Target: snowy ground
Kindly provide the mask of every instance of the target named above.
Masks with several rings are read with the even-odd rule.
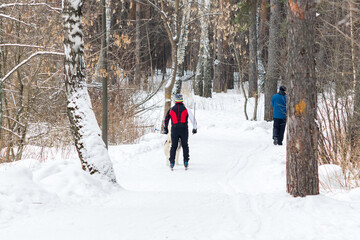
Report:
[[[79,161],[72,157],[66,157],[53,153],[44,164],[30,158],[14,164],[0,165],[0,240],[62,240],[66,239],[103,240],[164,240],[168,239],[189,240],[193,239],[208,240],[240,240],[254,239],[295,240],[314,239],[335,240],[339,239],[350,240],[360,239],[360,188],[349,191],[335,190],[331,192],[322,191],[321,195],[302,198],[293,198],[286,193],[285,184],[285,146],[273,146],[271,140],[272,124],[261,121],[244,121],[241,96],[235,93],[215,95],[212,100],[196,99],[196,116],[198,123],[198,134],[189,136],[190,156],[189,170],[185,171],[182,165],[177,165],[172,173],[166,165],[163,152],[165,136],[158,133],[152,133],[143,137],[139,144],[110,147],[110,153],[114,166],[119,186],[114,186],[86,173],[81,170]],[[194,99],[190,99],[187,105],[192,106]]]

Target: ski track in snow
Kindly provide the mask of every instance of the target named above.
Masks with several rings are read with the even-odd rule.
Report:
[[[95,240],[101,239],[108,240],[169,240],[252,240],[302,240],[306,239],[327,240],[359,240],[360,226],[358,219],[360,215],[360,190],[355,190],[341,195],[325,194],[303,198],[293,198],[286,193],[285,178],[285,146],[273,146],[271,138],[272,123],[249,121],[244,121],[232,111],[209,111],[197,110],[198,134],[189,136],[190,155],[189,170],[185,172],[181,157],[172,173],[167,165],[163,151],[164,135],[154,133],[144,136],[139,144],[110,147],[109,151],[120,188],[101,182],[81,171],[78,163],[66,162],[61,165],[57,162],[33,167],[33,176],[25,169],[19,169],[21,175],[26,175],[21,183],[31,182],[25,187],[37,190],[26,192],[28,199],[38,195],[39,201],[29,203],[18,195],[7,201],[8,188],[0,188],[0,203],[10,203],[8,208],[0,206],[0,240],[20,240],[25,239],[50,240],[78,239]],[[239,103],[236,111],[242,111]],[[12,204],[15,200],[19,205]]]

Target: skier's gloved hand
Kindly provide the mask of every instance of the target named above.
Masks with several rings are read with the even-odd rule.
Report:
[[[168,134],[168,128],[164,128],[163,133],[164,134]]]
[[[194,134],[198,133],[197,132],[197,129],[193,129],[192,132]]]

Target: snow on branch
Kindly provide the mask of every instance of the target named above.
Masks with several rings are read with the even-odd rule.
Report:
[[[34,24],[29,24],[25,22],[15,18],[8,15],[2,14],[0,14],[0,18],[3,17],[3,18],[7,18],[11,20],[19,22],[27,26],[34,27],[36,30],[36,25]]]
[[[22,127],[25,127],[25,125],[14,118],[13,118],[9,116],[4,115],[1,117],[9,119],[15,122]]]
[[[20,135],[13,131],[7,128],[2,126],[1,129],[5,130],[14,135],[18,137],[18,138],[22,138]]]
[[[34,57],[40,55],[57,55],[64,56],[64,53],[54,52],[35,52],[26,59],[24,60],[16,66],[10,71],[1,79],[0,78],[0,82],[4,82],[12,74],[23,65],[27,63],[29,61]]]
[[[13,47],[11,46],[16,47],[23,47],[38,48],[46,48],[42,46],[31,45],[23,44],[13,44],[9,43],[7,44],[0,44],[0,47]]]
[[[2,4],[0,5],[0,9],[9,7],[22,6],[35,6],[33,7],[40,6],[44,6],[48,8],[53,11],[58,12],[56,13],[61,13],[62,9],[61,8],[57,8],[53,7],[50,5],[46,3],[11,3],[9,4]]]

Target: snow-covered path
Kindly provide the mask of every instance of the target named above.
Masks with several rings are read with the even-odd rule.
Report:
[[[240,104],[232,109],[225,109],[209,111],[197,110],[197,119],[199,126],[198,134],[190,136],[190,166],[187,172],[182,165],[177,165],[172,173],[166,165],[163,152],[164,135],[156,133],[146,135],[139,144],[133,145],[110,147],[110,153],[120,187],[111,186],[89,176],[81,170],[73,160],[55,161],[24,168],[24,164],[16,170],[8,171],[0,168],[0,181],[10,181],[8,188],[0,187],[0,240],[44,239],[59,240],[69,239],[104,240],[164,240],[168,239],[185,240],[197,239],[206,240],[289,239],[293,240],[314,239],[342,239],[351,240],[360,239],[360,189],[355,189],[349,192],[335,194],[325,194],[303,198],[293,198],[286,193],[285,184],[285,146],[273,146],[271,139],[272,123],[249,121],[244,121],[238,112],[241,108]],[[21,175],[20,179],[13,180]]]

